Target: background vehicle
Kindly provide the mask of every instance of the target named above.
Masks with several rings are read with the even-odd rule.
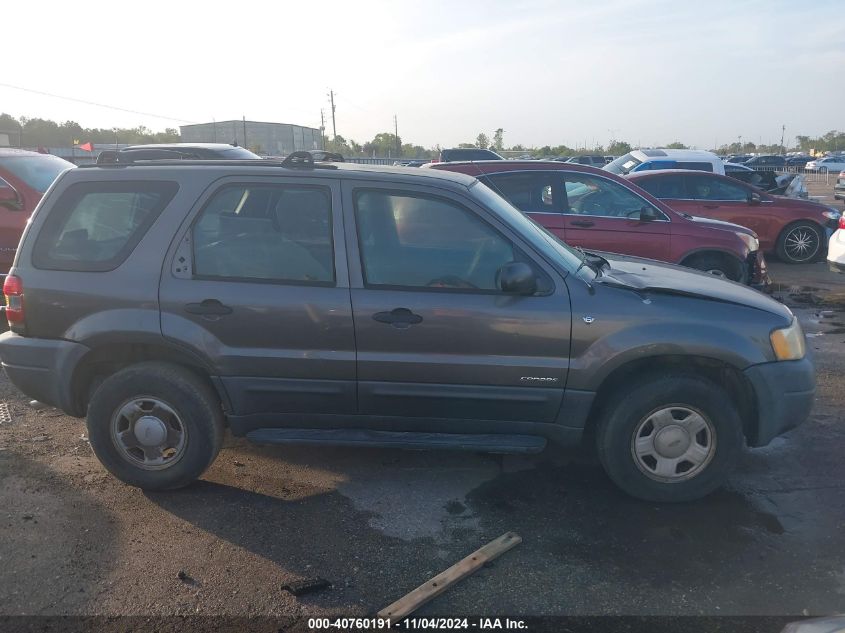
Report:
[[[776,155],[758,155],[749,159],[742,164],[753,169],[769,170],[782,169],[786,166],[787,162],[786,158],[784,156]]]
[[[832,271],[841,273],[845,273],[845,217],[841,217],[839,221],[838,230],[835,231],[830,240],[828,250],[827,260]]]
[[[727,162],[737,164],[742,164],[753,157],[749,154],[731,154],[725,158],[724,162]]]
[[[182,159],[189,160],[227,160],[260,159],[261,157],[242,147],[220,143],[167,143],[129,146],[115,150],[102,150],[97,159],[97,164],[105,164],[141,160]]]
[[[826,173],[830,171],[840,171],[845,170],[845,156],[831,156],[813,160],[805,164],[805,171],[816,171],[822,173]]]
[[[596,167],[602,167],[608,163],[604,156],[598,155],[579,155],[570,157],[566,162],[593,166]]]
[[[788,263],[804,263],[813,261],[823,253],[829,234],[837,225],[840,215],[839,211],[811,201],[771,195],[727,176],[675,170],[664,171],[629,174],[628,179],[674,209],[688,213],[736,223],[751,229],[759,236],[761,250],[768,252],[776,252],[779,258]]]
[[[773,170],[756,170],[741,164],[725,163],[725,175],[763,190],[773,195],[784,195],[791,197],[806,199],[808,195],[806,184],[802,175],[795,173],[779,173]]]
[[[453,148],[441,150],[438,161],[432,161],[435,162],[468,161],[487,160],[504,160],[501,156],[492,150],[476,148]]]
[[[806,418],[813,401],[814,374],[799,323],[785,306],[751,289],[704,274],[649,260],[584,254],[556,240],[489,188],[468,176],[425,170],[374,169],[356,165],[316,163],[305,153],[283,161],[179,161],[75,169],[65,173],[51,189],[27,231],[5,286],[11,331],[0,336],[0,359],[11,380],[29,396],[86,419],[91,447],[104,466],[123,481],[150,490],[184,486],[200,475],[219,453],[225,428],[258,442],[444,448],[506,452],[539,452],[549,440],[574,446],[589,438],[611,479],[630,494],[655,501],[691,500],[711,492],[725,480],[745,441],[760,446]]]
[[[0,273],[5,274],[11,265],[22,233],[31,215],[44,193],[61,172],[76,167],[71,163],[55,156],[16,149],[0,148]]]
[[[690,216],[676,212],[625,180],[606,171],[568,163],[540,162],[529,165],[505,161],[500,163],[450,163],[435,168],[474,175],[558,237],[573,246],[651,258],[684,265],[763,288],[768,282],[766,264],[753,231],[744,227]]]
[[[604,169],[618,175],[647,170],[672,169],[685,169],[707,171],[724,175],[724,163],[717,155],[709,151],[699,150],[647,149],[633,151],[607,164]]]
[[[341,154],[324,150],[309,150],[309,152],[315,161],[328,162],[345,162],[344,158]]]
[[[797,155],[795,156],[788,156],[786,159],[786,166],[795,168],[802,169],[806,166],[806,164],[812,160],[812,156],[802,155]]]
[[[834,198],[837,200],[841,200],[845,201],[845,170],[842,170],[839,175],[836,183],[834,186]]]

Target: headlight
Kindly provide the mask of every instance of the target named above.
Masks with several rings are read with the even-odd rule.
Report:
[[[775,330],[771,332],[770,337],[771,342],[776,358],[781,361],[792,360],[797,360],[803,358],[806,350],[804,333],[797,318],[793,317],[792,324],[785,328]]]
[[[759,240],[754,236],[750,234],[742,232],[734,232],[745,244],[750,251],[755,251],[759,250]]]
[[[828,207],[829,210],[823,211],[822,215],[828,219],[835,221],[839,220],[842,214],[836,209],[832,207]]]

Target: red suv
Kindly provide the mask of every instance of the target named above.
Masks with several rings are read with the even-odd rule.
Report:
[[[11,266],[23,231],[30,216],[44,193],[60,173],[75,165],[56,156],[16,149],[0,148],[0,273],[5,275]]]
[[[597,250],[650,258],[684,265],[758,287],[769,285],[765,260],[754,232],[742,226],[692,216],[675,211],[628,181],[607,171],[577,164],[540,161],[490,161],[467,163],[437,163],[430,168],[455,171],[475,176],[551,232],[569,244]]]
[[[627,178],[641,188],[663,201],[675,210],[741,224],[755,231],[759,237],[761,249],[766,252],[775,252],[781,260],[790,263],[804,263],[813,261],[825,252],[829,237],[837,227],[840,214],[838,210],[810,201],[768,194],[752,186],[729,177],[710,173],[675,170],[658,170],[628,174]]]

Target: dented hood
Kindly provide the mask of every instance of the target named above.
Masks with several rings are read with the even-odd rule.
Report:
[[[792,315],[788,308],[768,296],[739,283],[729,281],[704,272],[648,259],[624,256],[607,253],[595,253],[608,261],[610,265],[602,268],[601,275],[595,279],[595,283],[627,288],[635,291],[653,293],[672,294],[735,304],[762,310],[791,320]]]

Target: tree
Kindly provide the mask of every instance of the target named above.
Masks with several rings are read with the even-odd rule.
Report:
[[[489,140],[486,134],[482,133],[479,133],[476,139],[476,145],[478,148],[485,149],[489,148]]]
[[[675,141],[665,146],[666,149],[689,149],[687,145],[684,144],[677,141]]]
[[[626,142],[622,141],[615,141],[607,148],[608,154],[616,156],[620,156],[629,153],[632,149],[630,144]]]
[[[496,151],[502,151],[504,148],[503,138],[504,130],[501,128],[499,128],[494,131],[493,137],[492,148]]]
[[[401,147],[401,136],[399,139],[395,134],[388,132],[383,132],[376,135],[373,140],[363,145],[363,152],[368,156],[375,156],[384,157],[397,155],[397,147]]]
[[[460,143],[457,148],[468,148],[466,149],[472,148],[476,148],[476,145],[472,143]]]

